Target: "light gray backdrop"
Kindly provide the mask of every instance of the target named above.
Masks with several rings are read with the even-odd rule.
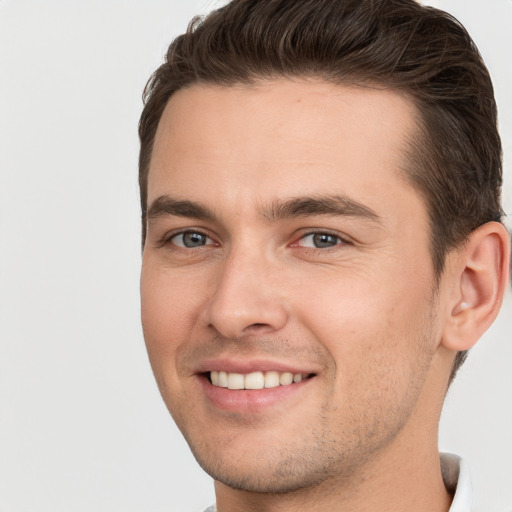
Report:
[[[200,511],[214,499],[211,480],[199,469],[161,402],[147,362],[139,320],[138,278],[140,261],[139,242],[139,212],[136,169],[138,146],[136,127],[141,107],[140,93],[150,73],[158,66],[172,37],[183,30],[194,13],[207,11],[214,3],[196,0],[87,0],[0,0],[0,512],[115,512]],[[440,448],[462,454],[472,466],[480,511],[512,512],[512,335],[511,300],[509,295],[499,320],[474,350],[449,395],[440,433]],[[494,76],[500,109],[506,172],[505,207],[512,213],[512,118],[510,49],[512,45],[512,0],[439,0],[434,4],[456,15],[472,32]]]

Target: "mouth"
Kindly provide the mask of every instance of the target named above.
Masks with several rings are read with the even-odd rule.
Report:
[[[268,371],[265,372],[259,371],[252,372],[247,374],[217,370],[206,372],[205,375],[209,382],[215,387],[226,388],[230,390],[257,390],[282,387],[300,383],[304,380],[312,378],[314,374]]]
[[[291,368],[282,364],[255,360],[249,362],[217,361],[205,362],[203,367],[197,375],[197,381],[208,404],[208,411],[224,412],[240,414],[245,417],[249,414],[262,414],[266,411],[274,411],[276,407],[293,407],[303,401],[315,388],[312,384],[318,374],[309,372],[305,369]]]

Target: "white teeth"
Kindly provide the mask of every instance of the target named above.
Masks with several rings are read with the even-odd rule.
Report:
[[[264,373],[259,371],[247,374],[233,373],[222,371],[210,371],[210,377],[211,383],[215,386],[223,387],[235,390],[240,390],[245,389],[254,390],[266,388],[274,388],[280,386],[284,386],[300,382],[307,377],[307,374],[294,374],[290,372],[285,372],[281,373],[276,371],[269,371]]]
[[[279,373],[275,371],[270,371],[265,373],[265,388],[272,388],[276,387],[280,385],[279,380]]]
[[[262,372],[254,372],[249,374],[245,375],[245,389],[262,389],[265,384],[265,378]]]
[[[290,372],[285,372],[280,375],[279,381],[281,385],[288,385],[292,383],[293,381],[293,374]]]
[[[227,377],[228,379],[228,386],[226,386],[230,389],[237,390],[244,389],[244,376],[243,374],[233,373],[228,373]]]
[[[218,384],[220,387],[224,387],[227,388],[228,386],[228,376],[227,372],[223,371],[219,371],[218,374]]]
[[[265,386],[265,378],[261,372],[254,372],[248,373],[245,377],[245,389],[263,389]]]

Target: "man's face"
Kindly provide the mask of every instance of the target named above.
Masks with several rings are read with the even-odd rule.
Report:
[[[416,419],[425,414],[424,386],[439,339],[433,272],[428,249],[428,217],[422,200],[404,178],[406,138],[415,130],[413,109],[407,100],[390,91],[344,87],[317,81],[284,80],[249,86],[217,87],[198,84],[174,94],[166,108],[157,131],[148,184],[149,221],[141,278],[143,327],[150,360],[165,403],[201,465],[218,481],[252,491],[279,492],[309,486],[334,476],[348,477],[406,437],[415,438]]]

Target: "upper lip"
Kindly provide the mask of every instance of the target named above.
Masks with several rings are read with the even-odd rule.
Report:
[[[217,359],[209,359],[200,362],[195,369],[196,373],[205,373],[211,371],[225,371],[229,373],[235,373],[246,374],[259,371],[263,372],[272,371],[276,371],[281,373],[288,372],[295,374],[311,374],[316,373],[312,368],[301,364],[270,360],[254,359],[243,360],[230,358],[221,358]]]

